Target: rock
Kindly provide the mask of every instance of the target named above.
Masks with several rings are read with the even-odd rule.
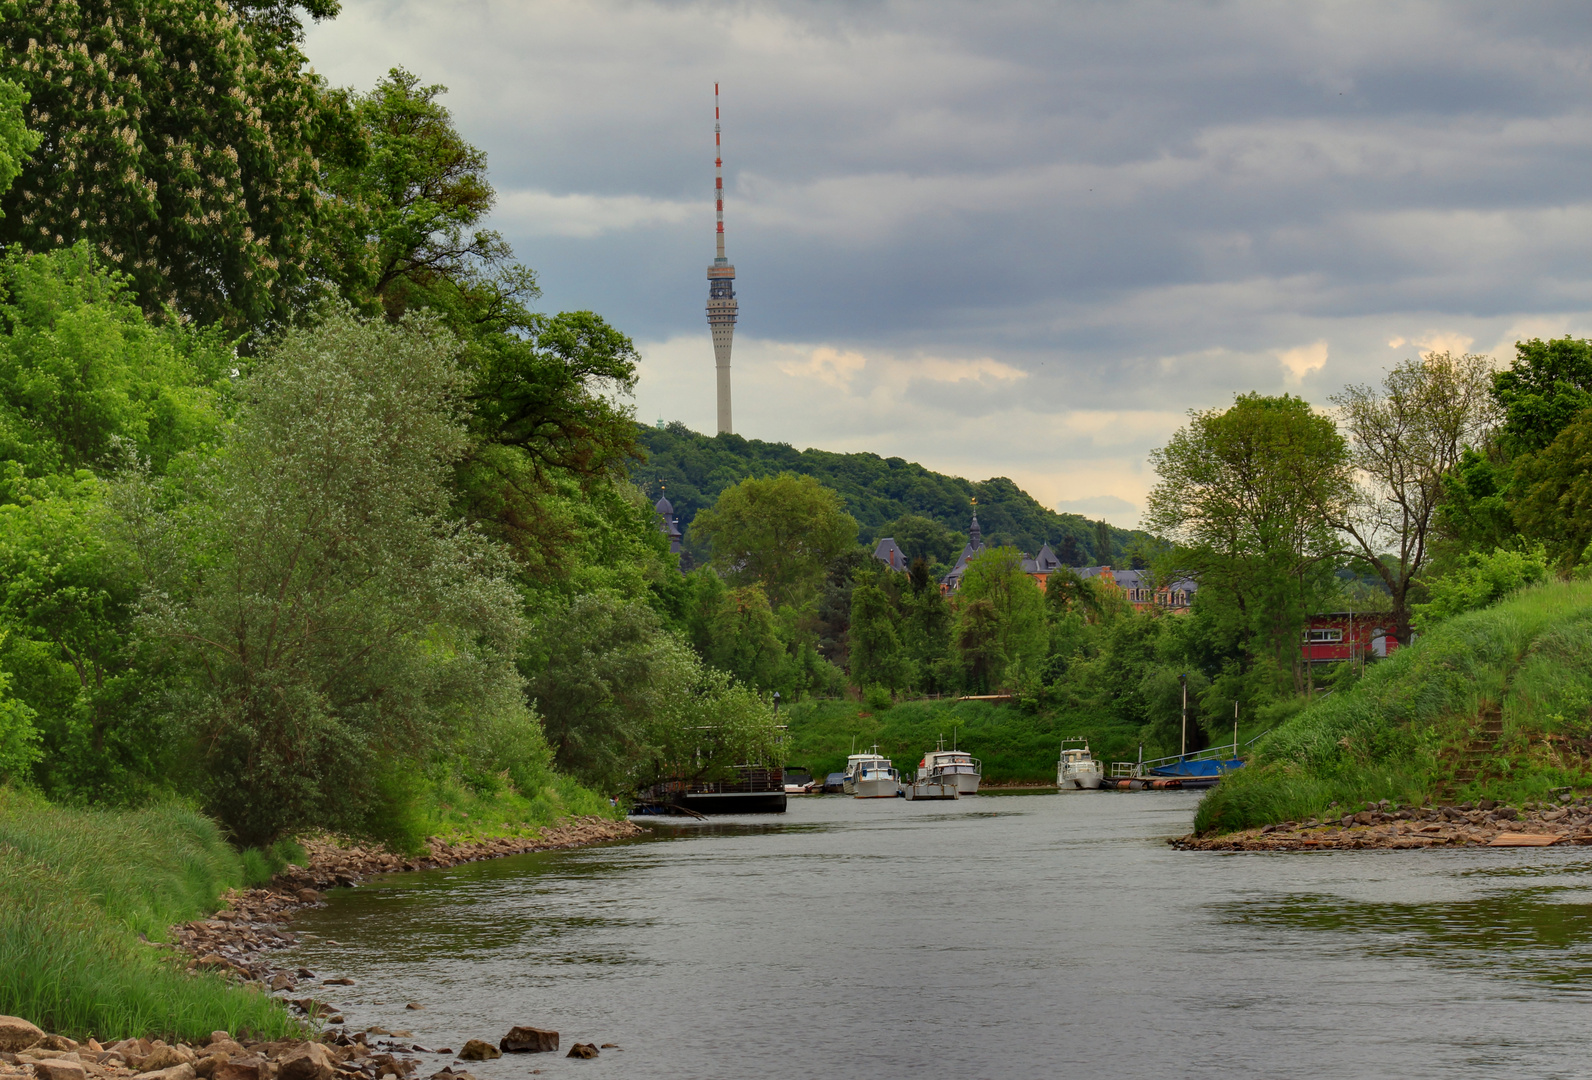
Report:
[[[1483,811],[1491,811],[1497,808],[1498,804],[1495,800],[1489,799],[1482,799],[1477,806]]]
[[[505,1052],[551,1052],[559,1049],[559,1035],[557,1031],[528,1026],[515,1026],[499,1043],[500,1049]]]
[[[1375,812],[1369,811],[1361,811],[1353,816],[1354,822],[1364,825],[1369,825],[1374,823],[1378,820],[1378,816]]]
[[[33,1024],[18,1017],[0,1016],[0,1052],[14,1053],[28,1048],[45,1037],[45,1033]]]
[[[180,1065],[193,1065],[197,1057],[185,1047],[161,1046],[152,1050],[137,1066],[137,1071],[141,1073],[151,1073],[164,1071]]]
[[[212,1073],[211,1080],[262,1080],[259,1062],[254,1061],[228,1061],[218,1065]]]
[[[345,1023],[345,1017],[340,1013],[334,1013],[327,1017],[325,1021],[329,1024],[341,1024]]]
[[[298,978],[305,979],[311,979],[315,978],[314,972],[304,967],[299,967],[296,972]]]
[[[336,1061],[331,1052],[323,1044],[316,1042],[307,1042],[281,1056],[277,1063],[277,1080],[334,1080],[336,1073]]]
[[[1504,806],[1499,806],[1495,812],[1495,816],[1500,820],[1516,820],[1518,816],[1517,812],[1514,807]]]
[[[1340,825],[1345,828],[1352,826],[1355,822],[1355,815],[1344,815],[1340,820]]]
[[[425,1005],[415,1002],[408,1002],[405,1007],[409,1010],[422,1010],[426,1008]]]
[[[197,1061],[194,1066],[196,1075],[205,1080],[212,1080],[216,1071],[219,1067],[228,1063],[231,1056],[225,1052],[209,1053]]]
[[[309,904],[320,903],[323,899],[322,894],[316,890],[311,888],[300,888],[295,894],[296,898],[302,903]]]
[[[197,1075],[193,1065],[188,1063],[182,1063],[163,1070],[143,1074],[144,1080],[196,1080]]]
[[[462,1060],[481,1061],[499,1058],[503,1055],[500,1050],[488,1043],[478,1039],[472,1039],[467,1041],[458,1056]]]
[[[67,1037],[56,1034],[48,1034],[31,1048],[34,1052],[40,1049],[64,1052],[76,1052],[79,1048],[79,1044]]]
[[[87,1080],[87,1074],[82,1062],[66,1058],[52,1059],[35,1061],[25,1056],[19,1059],[23,1064],[31,1064],[38,1080]]]
[[[592,1059],[599,1057],[600,1051],[596,1045],[589,1043],[575,1043],[566,1056],[571,1058]]]
[[[611,1043],[602,1043],[600,1049],[620,1049],[617,1044]]]
[[[449,1068],[444,1068],[443,1070],[433,1075],[429,1080],[478,1080],[475,1076],[469,1072],[464,1070],[454,1071]]]
[[[269,985],[272,991],[283,991],[295,989],[296,984],[295,980],[290,976],[285,973],[274,976]]]
[[[357,984],[353,979],[346,977],[340,977],[338,978],[332,978],[323,980],[323,985],[329,985],[352,986]]]

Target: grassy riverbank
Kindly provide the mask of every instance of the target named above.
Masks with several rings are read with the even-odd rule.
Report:
[[[0,1013],[25,1017],[47,1030],[77,1037],[149,1034],[196,1039],[220,1028],[275,1036],[288,1033],[296,1025],[281,1006],[263,994],[247,991],[212,974],[189,974],[172,952],[139,941],[140,933],[156,943],[165,940],[168,926],[215,911],[222,891],[245,883],[245,859],[227,844],[212,820],[178,805],[127,812],[71,810],[0,787]]]
[[[1592,785],[1592,582],[1552,583],[1528,589],[1490,608],[1461,615],[1436,627],[1413,646],[1380,663],[1352,690],[1320,702],[1283,724],[1262,743],[1252,764],[1222,782],[1201,804],[1195,822],[1198,833],[1218,833],[1322,815],[1334,801],[1348,810],[1385,797],[1401,804],[1490,798],[1513,805],[1544,798],[1565,787],[1584,794]]]
[[[297,1030],[296,1022],[272,997],[212,974],[187,972],[187,958],[141,940],[166,942],[169,927],[215,912],[226,889],[265,882],[288,861],[304,862],[303,852],[289,842],[268,851],[235,851],[213,821],[197,811],[173,803],[135,811],[79,810],[52,805],[36,796],[0,787],[0,1014],[23,1016],[46,1030],[78,1037],[143,1035],[197,1039],[219,1029],[275,1037]],[[403,830],[456,842],[531,835],[572,815],[619,816],[606,799],[566,778],[554,776],[534,797],[523,797],[509,785],[469,787],[452,783],[424,789]]]
[[[948,748],[953,743],[982,760],[985,780],[990,783],[1054,783],[1060,738],[1078,736],[1089,738],[1094,755],[1106,760],[1130,759],[1136,755],[1140,729],[1064,717],[1009,704],[925,700],[900,702],[887,709],[871,709],[852,701],[821,700],[799,703],[782,712],[782,720],[788,724],[788,759],[791,765],[809,769],[817,776],[843,769],[848,754],[877,747],[905,772],[915,770],[917,761],[943,737]]]

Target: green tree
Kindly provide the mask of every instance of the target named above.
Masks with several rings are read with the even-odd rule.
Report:
[[[772,605],[800,605],[816,595],[829,564],[857,542],[857,522],[845,512],[840,496],[811,478],[783,472],[770,478],[750,478],[726,490],[711,509],[700,512],[691,526],[692,537],[711,545],[715,567],[732,580],[761,583]]]
[[[787,651],[778,634],[775,618],[763,589],[756,584],[730,589],[710,567],[691,574],[691,590],[686,619],[686,629],[689,640],[705,663],[726,672],[747,685],[767,690],[782,688],[785,682]]]
[[[878,536],[892,536],[910,561],[922,558],[933,564],[952,565],[966,542],[966,536],[952,530],[924,514],[908,513],[900,516],[882,531]]]
[[[24,113],[29,94],[19,84],[0,78],[0,197],[4,194],[21,171],[25,160],[38,146],[43,137],[25,126]]]
[[[1036,582],[1023,571],[1021,555],[1015,548],[987,548],[969,561],[957,594],[957,628],[954,635],[966,669],[978,684],[991,688],[1006,685],[1037,673],[1048,646],[1042,594]]]
[[[630,790],[637,769],[654,756],[653,733],[677,699],[691,693],[697,669],[684,646],[664,630],[656,614],[643,604],[624,602],[604,593],[588,593],[535,621],[521,661],[527,680],[527,691],[541,717],[557,768],[601,791],[614,794]]]
[[[1523,536],[1546,545],[1550,560],[1566,571],[1582,562],[1592,541],[1592,408],[1588,408],[1561,430],[1551,443],[1537,453],[1525,455],[1516,463],[1514,519]]]
[[[1347,447],[1332,421],[1298,398],[1241,394],[1227,410],[1191,411],[1191,423],[1150,456],[1160,478],[1151,493],[1145,521],[1153,529],[1181,546],[1156,569],[1162,577],[1184,572],[1199,580],[1199,595],[1207,608],[1225,607],[1225,620],[1252,652],[1269,651],[1282,667],[1298,670],[1299,626],[1331,579],[1330,557],[1339,546],[1330,523],[1346,502],[1350,488]]]
[[[422,85],[416,76],[396,66],[368,94],[344,93],[345,104],[361,136],[361,154],[329,168],[327,184],[342,199],[347,231],[340,265],[345,293],[352,300],[376,302],[394,319],[414,306],[441,307],[468,320],[535,295],[534,275],[512,262],[512,251],[498,233],[480,227],[495,202],[495,192],[486,177],[487,156],[460,136],[440,99],[447,89],[440,85]]]
[[[122,0],[37,4],[6,0],[0,4],[0,76],[20,84],[32,98],[26,116],[43,140],[1,203],[0,240],[33,251],[55,250],[85,241],[128,276],[141,305],[154,312],[171,303],[202,323],[221,321],[236,330],[289,312],[301,301],[318,258],[322,196],[319,153],[333,153],[342,133],[299,47],[300,29],[290,5],[218,6],[208,0],[180,0],[158,5]],[[336,13],[336,3],[316,0],[305,6],[316,18]]]
[[[1545,342],[1538,338],[1516,343],[1516,355],[1509,368],[1491,375],[1491,395],[1504,413],[1498,434],[1510,454],[1530,453],[1546,448],[1577,416],[1592,405],[1592,340],[1566,337]]]
[[[319,327],[292,331],[271,347],[243,382],[239,415],[219,462],[196,479],[197,499],[162,512],[158,487],[125,480],[121,502],[150,584],[145,600],[147,631],[172,652],[187,688],[174,699],[174,716],[193,737],[200,770],[194,781],[209,808],[243,843],[267,842],[287,830],[320,827],[379,837],[412,784],[406,783],[464,727],[533,725],[512,660],[522,632],[520,604],[502,551],[449,516],[448,469],[467,446],[463,396],[468,384],[454,339],[433,323],[367,324],[335,311]]]
[[[852,590],[848,654],[852,682],[860,688],[883,686],[893,694],[910,685],[912,668],[896,628],[901,621],[901,612],[879,576],[892,571],[870,569]]]
[[[1444,496],[1445,481],[1461,463],[1464,448],[1480,443],[1494,423],[1492,362],[1486,356],[1429,353],[1396,366],[1378,387],[1354,385],[1333,397],[1351,437],[1350,459],[1358,478],[1356,497],[1344,502],[1322,502],[1324,517],[1348,539],[1347,553],[1380,577],[1389,592],[1396,635],[1401,643],[1410,641],[1411,589],[1429,559],[1437,509]],[[1391,558],[1382,554],[1392,547]]]
[[[78,469],[108,470],[130,451],[161,471],[175,454],[217,436],[230,388],[225,374],[235,361],[227,342],[218,334],[181,325],[151,326],[132,299],[124,277],[106,272],[84,244],[32,257],[13,249],[0,264],[0,436],[0,457],[21,462],[32,476]]]

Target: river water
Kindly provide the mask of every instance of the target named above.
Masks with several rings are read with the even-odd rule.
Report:
[[[649,824],[649,838],[587,850],[522,856],[387,878],[333,894],[294,923],[303,943],[287,957],[324,977],[352,976],[356,986],[323,988],[354,1028],[380,1024],[434,1048],[499,1037],[516,1023],[556,1028],[564,1040],[618,1043],[594,1062],[525,1054],[468,1066],[481,1080],[542,1076],[741,1078],[783,1075],[886,1078],[1053,1077],[1082,1073],[1120,1077],[1592,1077],[1592,851],[1572,849],[1293,853],[1200,853],[1171,850],[1164,838],[1188,832],[1197,794],[1169,793],[982,796],[944,803],[794,797],[785,816]],[[422,1078],[452,1060],[423,1056]]]

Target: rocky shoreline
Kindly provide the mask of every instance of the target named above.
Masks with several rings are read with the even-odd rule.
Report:
[[[480,860],[542,851],[559,850],[639,836],[644,830],[633,822],[586,816],[543,830],[535,837],[502,837],[470,842],[428,841],[426,855],[406,857],[378,848],[339,845],[329,840],[311,840],[303,844],[309,854],[308,867],[289,867],[265,886],[226,894],[224,907],[209,918],[173,927],[170,947],[190,957],[188,967],[221,971],[273,992],[292,993],[309,974],[272,966],[268,954],[297,942],[283,927],[298,909],[323,903],[322,891],[334,887],[350,887],[375,874],[443,868]],[[307,1015],[335,1024],[341,1021],[331,1004],[303,997],[291,1002]]]
[[[1209,851],[1294,851],[1347,849],[1403,849],[1470,846],[1525,847],[1592,844],[1592,800],[1562,795],[1556,803],[1539,802],[1516,808],[1487,801],[1430,807],[1393,807],[1386,800],[1342,817],[1273,824],[1260,829],[1203,837],[1191,835],[1169,841],[1179,849]]]
[[[280,993],[308,1019],[342,1023],[333,1005],[310,996],[291,998],[301,985],[317,978],[308,969],[279,969],[270,962],[269,953],[297,942],[284,926],[299,909],[323,903],[323,889],[354,886],[374,874],[442,868],[490,858],[577,847],[638,836],[645,831],[633,822],[586,816],[542,831],[534,837],[503,837],[471,842],[428,841],[426,855],[405,858],[383,850],[317,840],[306,843],[308,867],[292,866],[264,887],[226,893],[223,908],[211,917],[172,927],[172,944],[149,942],[150,946],[188,956],[189,970],[209,969],[235,977],[258,991]],[[451,1048],[430,1049],[400,1040],[408,1034],[376,1028],[356,1033],[328,1031],[315,1040],[252,1041],[246,1033],[217,1032],[193,1046],[139,1038],[103,1044],[93,1039],[81,1044],[64,1036],[46,1033],[24,1019],[0,1016],[0,1080],[246,1080],[405,1080],[416,1075],[422,1061],[402,1054],[454,1055]],[[457,1056],[461,1061],[493,1059],[505,1053],[557,1050],[558,1032],[517,1026],[495,1046],[477,1039],[466,1043]],[[433,1080],[476,1080],[470,1073],[449,1067],[434,1075]],[[567,1057],[598,1057],[598,1046],[577,1042]],[[335,978],[316,981],[316,986],[348,985],[348,980]]]

